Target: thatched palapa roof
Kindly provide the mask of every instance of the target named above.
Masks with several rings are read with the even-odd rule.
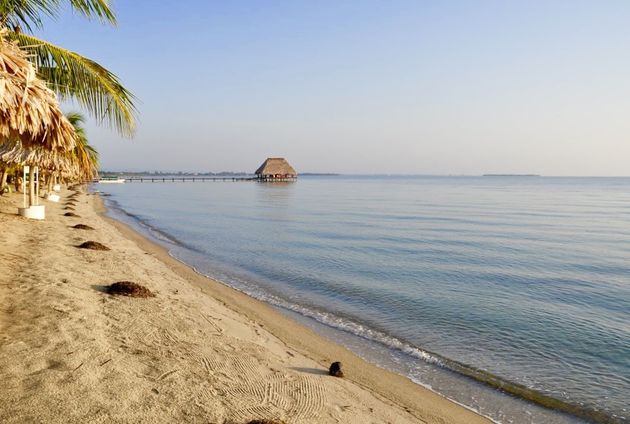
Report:
[[[293,167],[283,158],[267,158],[263,164],[255,171],[255,174],[260,175],[286,175],[297,176],[297,173]]]
[[[58,171],[67,174],[71,174],[78,173],[78,168],[68,156],[68,154],[57,151],[50,150],[40,146],[38,147],[25,148],[18,142],[16,143],[6,143],[0,144],[0,163],[20,165],[38,166],[50,171]]]
[[[24,147],[38,146],[53,150],[69,150],[75,146],[74,129],[61,110],[55,93],[47,87],[46,83],[37,77],[35,69],[25,53],[14,43],[7,40],[7,30],[0,30],[0,145],[7,142],[12,143],[19,139]]]

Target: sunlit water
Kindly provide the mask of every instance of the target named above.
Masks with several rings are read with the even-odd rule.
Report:
[[[140,183],[94,186],[112,195],[107,197],[111,213],[166,243],[172,254],[200,271],[273,304],[318,331],[352,348],[365,358],[400,373],[500,422],[580,423],[578,418],[539,407],[461,376],[458,366],[482,369],[506,382],[517,383],[575,406],[603,422],[624,422],[629,419],[630,379],[630,179],[597,178],[483,177],[302,177],[297,183],[269,184],[250,182]]]

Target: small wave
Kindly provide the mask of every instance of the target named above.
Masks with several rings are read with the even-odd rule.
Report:
[[[213,279],[256,299],[293,312],[312,319],[323,325],[340,330],[381,345],[389,349],[401,352],[411,357],[443,368],[493,388],[541,406],[599,423],[608,424],[622,423],[623,420],[602,411],[571,403],[551,396],[542,392],[508,380],[484,370],[448,358],[434,352],[429,351],[362,324],[325,311],[318,310],[291,302],[278,296],[263,291],[259,288],[252,288],[246,283],[236,280],[218,279],[214,276],[201,273],[193,267],[196,272]],[[176,259],[185,264],[190,265],[170,254]],[[424,385],[420,382],[412,380],[418,384]]]

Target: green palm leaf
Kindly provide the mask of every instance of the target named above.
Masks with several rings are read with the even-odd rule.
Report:
[[[58,17],[63,4],[67,2],[73,10],[89,18],[96,18],[103,22],[107,23],[116,24],[116,18],[114,13],[109,6],[109,0],[0,0],[0,25],[11,28],[22,27],[30,31],[35,27],[42,28],[42,17]]]
[[[50,87],[63,98],[73,98],[93,116],[98,122],[108,124],[123,135],[132,136],[135,126],[135,115],[134,96],[123,86],[115,75],[97,63],[74,52],[55,45],[31,35],[13,31],[10,36],[17,41],[20,46],[31,54],[38,69],[39,76],[48,82]]]
[[[59,6],[48,0],[0,0],[0,19],[3,27],[13,28],[22,26],[29,30],[35,27],[41,28],[42,24],[42,16],[52,17],[56,15]]]
[[[87,179],[93,179],[97,174],[99,163],[99,158],[98,153],[95,148],[88,143],[87,136],[85,129],[83,126],[85,119],[83,115],[77,112],[71,112],[66,114],[66,117],[74,127],[77,138],[76,142],[76,146],[69,154],[70,156],[77,164],[83,175]]]
[[[95,17],[101,20],[101,21],[110,23],[114,25],[116,24],[116,17],[109,5],[109,0],[70,0],[70,3],[73,9],[81,13],[89,18]],[[56,3],[61,4],[63,0],[54,0]]]

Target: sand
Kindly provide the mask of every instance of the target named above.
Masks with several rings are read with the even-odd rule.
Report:
[[[100,197],[81,193],[77,198],[76,212],[81,218],[64,216],[63,204],[46,202],[46,221],[30,221],[15,214],[22,195],[0,196],[0,423],[164,422],[243,423],[259,418],[280,419],[287,423],[488,423],[485,419],[404,378],[367,363],[352,353],[305,328],[269,306],[199,274],[169,256],[167,252],[124,225],[103,216]],[[147,287],[156,297],[138,298],[106,294],[106,286],[118,281],[132,281]],[[326,371],[332,361],[343,361],[345,378],[329,377]],[[112,250],[101,251],[76,248],[87,239],[100,242]],[[80,223],[94,227],[94,232],[71,228]],[[63,191],[61,197],[67,199],[71,192]]]

